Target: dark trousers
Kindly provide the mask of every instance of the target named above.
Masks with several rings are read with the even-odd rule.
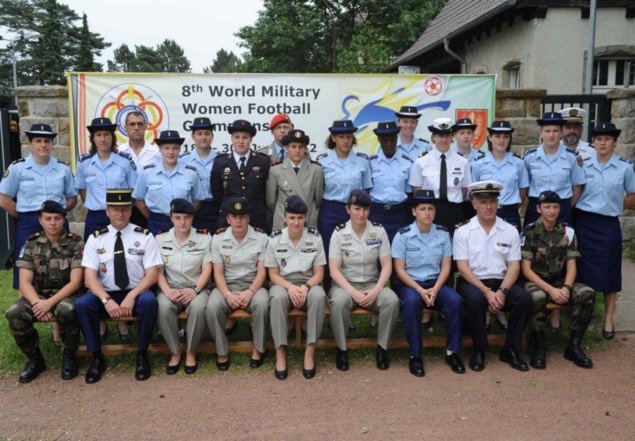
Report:
[[[85,222],[84,239],[85,243],[87,241],[89,236],[94,232],[106,227],[110,224],[110,220],[107,216],[104,210],[88,210]]]
[[[203,200],[200,207],[196,212],[194,217],[193,226],[196,228],[206,228],[212,235],[215,234],[217,226],[217,220],[219,216],[220,206],[216,200]]]
[[[520,233],[521,229],[519,209],[519,204],[512,204],[510,205],[499,205],[497,212],[497,216],[501,218],[507,222],[515,226]]]
[[[173,226],[172,222],[169,216],[159,213],[151,212],[150,210],[147,224],[149,229],[155,236],[160,233],[165,232],[170,230]]]
[[[413,289],[402,284],[396,291],[400,300],[402,316],[402,322],[409,347],[409,353],[411,357],[421,357],[423,346],[421,336],[421,316],[425,305],[420,295]],[[463,300],[459,294],[448,286],[444,285],[439,292],[435,301],[434,309],[444,313],[447,339],[447,349],[454,352],[460,352],[462,348],[461,329],[464,314],[463,305]],[[422,287],[426,289],[434,286],[435,280],[423,282],[416,282]]]
[[[465,324],[466,330],[472,337],[474,349],[487,350],[488,346],[485,321],[488,305],[486,297],[474,286],[459,278],[457,285],[457,290],[463,298],[465,307]],[[503,310],[510,313],[505,345],[516,350],[520,350],[524,329],[532,313],[532,297],[518,285],[514,284],[509,290],[505,300]],[[497,279],[480,280],[493,291],[498,290],[502,281]]]
[[[91,292],[87,292],[76,301],[75,308],[78,320],[86,342],[88,352],[94,353],[101,350],[101,342],[99,326],[100,319],[107,316],[105,308],[100,299]],[[136,297],[133,309],[133,316],[137,317],[138,333],[138,350],[142,352],[146,351],[150,343],[157,318],[158,304],[155,294],[149,290],[142,293]],[[117,304],[121,304],[129,291],[113,291],[108,293]]]
[[[409,209],[406,203],[397,204],[393,205],[377,203],[373,203],[370,210],[369,217],[370,221],[382,224],[387,233],[389,240],[391,243],[398,230],[407,225],[412,223],[408,214]]]

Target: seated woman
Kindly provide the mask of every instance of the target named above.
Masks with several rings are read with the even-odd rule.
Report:
[[[265,265],[268,269],[270,279],[273,285],[270,289],[270,314],[272,334],[276,350],[276,358],[275,377],[280,380],[286,379],[288,372],[286,362],[287,328],[288,310],[292,307],[307,310],[307,328],[306,347],[303,366],[303,376],[308,379],[313,378],[316,372],[314,360],[315,344],[320,336],[324,320],[326,304],[326,295],[320,284],[323,278],[326,259],[322,240],[317,230],[305,227],[308,208],[305,202],[298,196],[292,195],[286,200],[284,218],[287,227],[273,232],[265,253]]]
[[[371,202],[370,196],[362,190],[354,190],[350,193],[346,210],[350,218],[347,223],[336,226],[330,241],[329,268],[334,283],[329,291],[330,305],[330,321],[337,347],[336,358],[336,368],[344,372],[349,368],[346,347],[346,340],[350,322],[351,311],[358,306],[374,311],[379,312],[378,325],[378,345],[376,351],[376,364],[378,369],[388,369],[389,363],[387,352],[388,344],[399,314],[399,303],[396,293],[385,286],[390,277],[392,266],[388,235],[382,226],[368,221]]]
[[[226,220],[230,227],[219,229],[212,241],[212,257],[213,271],[216,288],[213,289],[206,307],[206,318],[209,329],[216,346],[217,358],[216,367],[223,372],[229,369],[229,350],[225,327],[228,314],[237,309],[249,310],[252,318],[251,325],[254,346],[249,364],[251,368],[259,368],[263,363],[266,339],[266,325],[269,306],[268,291],[263,287],[266,277],[266,272],[264,264],[264,254],[268,240],[266,235],[250,226],[250,207],[247,198],[233,197],[224,201],[221,208],[222,212],[227,214]]]
[[[162,270],[159,274],[158,283],[160,290],[158,294],[158,323],[161,333],[172,354],[166,368],[167,374],[175,374],[181,365],[181,352],[178,333],[179,329],[177,316],[180,311],[185,310],[187,314],[187,350],[184,370],[186,374],[193,374],[198,368],[196,352],[205,328],[205,308],[209,295],[209,282],[212,271],[211,254],[211,236],[206,229],[196,229],[192,228],[195,211],[194,205],[189,200],[176,198],[171,203],[170,217],[174,227],[168,231],[157,236],[157,241],[164,265]]]
[[[420,190],[415,192],[412,202],[412,213],[415,218],[414,223],[399,230],[393,241],[392,250],[395,272],[400,285],[395,287],[400,299],[405,333],[409,344],[410,359],[409,366],[411,374],[421,377],[425,375],[422,359],[421,317],[424,306],[441,310],[445,317],[447,339],[446,362],[456,374],[465,374],[465,367],[459,355],[462,347],[461,334],[461,325],[463,318],[463,302],[461,296],[451,288],[445,284],[451,272],[452,247],[448,231],[445,227],[434,224],[436,198],[432,190]]]

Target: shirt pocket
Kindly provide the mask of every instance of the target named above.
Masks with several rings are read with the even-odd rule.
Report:
[[[160,254],[161,254],[164,265],[168,265],[172,263],[173,263],[175,253],[173,249],[167,249],[161,246],[160,250]]]
[[[509,244],[502,242],[497,242],[494,247],[494,250],[505,259],[506,261],[511,251],[511,244]]]
[[[114,167],[108,170],[107,175],[109,182],[113,186],[108,188],[122,188],[126,187],[126,178],[125,173],[123,169],[119,167]]]

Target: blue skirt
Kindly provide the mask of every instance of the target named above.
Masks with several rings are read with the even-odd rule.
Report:
[[[574,213],[578,246],[581,256],[578,262],[577,281],[587,285],[597,291],[605,293],[619,292],[622,288],[622,276],[621,272],[622,256],[622,234],[618,217],[605,216],[576,209]]]
[[[155,236],[160,233],[170,230],[173,226],[172,222],[169,216],[163,214],[150,211],[147,224],[149,229]]]
[[[84,239],[85,243],[87,241],[89,236],[94,232],[106,227],[111,223],[104,210],[88,210],[85,222]]]
[[[318,224],[318,230],[323,240],[324,249],[328,260],[328,254],[331,237],[336,226],[347,222],[350,218],[346,210],[346,204],[337,201],[323,200],[319,211]]]
[[[497,216],[501,218],[507,222],[515,226],[520,233],[520,217],[518,208],[518,204],[512,204],[510,205],[505,205],[499,206],[497,212]]]

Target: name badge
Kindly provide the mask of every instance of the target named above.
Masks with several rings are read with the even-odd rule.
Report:
[[[145,254],[145,250],[141,249],[130,248],[129,247],[128,252],[130,255],[143,255]]]
[[[501,243],[500,242],[495,245],[503,247],[511,248],[511,244]]]

